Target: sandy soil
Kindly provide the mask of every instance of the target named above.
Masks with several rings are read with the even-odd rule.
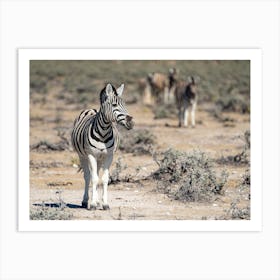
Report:
[[[217,197],[216,201],[209,203],[182,202],[175,200],[157,191],[157,181],[144,179],[158,168],[151,156],[147,155],[136,156],[132,154],[126,154],[119,151],[115,154],[114,162],[121,156],[122,162],[128,166],[121,175],[133,178],[132,182],[124,182],[109,185],[109,197],[110,211],[105,211],[98,209],[94,211],[81,208],[81,202],[83,194],[83,173],[78,173],[77,162],[77,155],[72,151],[30,151],[30,208],[36,210],[44,203],[46,207],[56,206],[59,201],[64,203],[64,211],[73,215],[72,219],[147,219],[151,220],[162,219],[218,219],[223,217],[233,201],[240,199],[239,204],[243,207],[249,206],[250,202],[247,197],[240,195],[238,187],[241,178],[248,166],[242,165],[217,165],[218,172],[225,168],[230,175],[223,195]],[[249,116],[235,113],[230,113],[223,115],[233,120],[229,122],[220,122],[208,113],[205,106],[200,106],[197,113],[197,128],[177,128],[177,118],[154,120],[151,109],[135,104],[127,106],[136,123],[136,128],[147,128],[157,137],[157,150],[164,150],[171,147],[181,151],[191,151],[196,148],[209,153],[214,159],[229,155],[233,156],[241,152],[244,146],[243,135],[246,130],[250,128]],[[80,111],[73,106],[65,105],[63,100],[56,100],[54,96],[55,92],[49,94],[45,104],[32,102],[30,114],[31,120],[30,141],[31,145],[43,140],[53,143],[59,142],[60,138],[57,134],[57,129],[63,129],[67,131],[71,128],[74,119]],[[93,108],[99,108],[98,104]]]

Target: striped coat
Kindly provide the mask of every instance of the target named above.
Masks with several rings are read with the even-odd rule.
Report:
[[[99,111],[92,109],[83,110],[75,120],[71,136],[72,144],[80,159],[81,165],[84,172],[85,190],[82,205],[83,207],[96,209],[96,207],[100,205],[97,190],[97,186],[99,179],[99,170],[103,168],[103,174],[102,178],[103,186],[102,207],[106,210],[109,209],[107,194],[107,189],[109,178],[109,169],[112,163],[113,158],[113,154],[116,150],[119,142],[119,136],[117,128],[117,123],[128,129],[132,129],[134,124],[131,117],[128,113],[121,97],[125,85],[121,85],[117,90],[110,83],[100,92],[100,107]],[[88,192],[90,183],[93,189],[92,196],[92,203],[89,205],[89,196]]]

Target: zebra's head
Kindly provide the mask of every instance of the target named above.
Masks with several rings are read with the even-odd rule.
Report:
[[[197,83],[199,82],[200,78],[201,77],[196,77],[194,78],[193,76],[189,76],[187,80],[189,89],[191,93],[196,94],[197,92]]]
[[[180,71],[175,68],[169,68],[168,73],[169,86],[169,90],[176,84],[178,79],[177,75],[179,72]]]
[[[119,88],[115,89],[110,83],[101,91],[100,96],[100,98],[101,108],[104,116],[108,122],[117,122],[117,123],[122,125],[123,126],[127,129],[132,129],[134,125],[133,118],[133,117],[129,115],[126,108],[123,100],[122,97],[121,98],[124,88],[124,84],[122,84]]]

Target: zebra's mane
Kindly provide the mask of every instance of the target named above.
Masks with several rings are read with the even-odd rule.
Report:
[[[115,142],[114,145],[114,152],[118,149],[120,141],[119,131],[118,130],[117,125],[116,123],[112,123],[112,128]]]

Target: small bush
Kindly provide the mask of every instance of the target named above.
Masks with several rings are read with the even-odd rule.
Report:
[[[223,171],[219,179],[213,168],[213,162],[205,153],[198,151],[194,151],[190,153],[179,152],[175,150],[169,149],[160,155],[161,159],[158,159],[158,155],[153,156],[160,168],[153,174],[154,178],[162,182],[158,186],[159,190],[169,194],[175,199],[183,201],[210,201],[217,194],[223,194],[223,188],[227,180],[227,174]]]
[[[250,164],[250,130],[246,130],[243,137],[244,141],[244,145],[243,148],[241,152],[233,156],[230,155],[226,157],[222,156],[222,157],[217,159],[216,162],[219,164],[225,164],[246,165]]]
[[[126,131],[122,129],[121,130],[121,134],[119,148],[122,151],[128,153],[132,153],[135,155],[145,154],[149,154],[151,150],[153,145],[155,144],[155,140],[156,138],[153,133],[146,129],[134,129],[130,131]]]
[[[237,188],[237,198],[234,199],[231,203],[229,209],[225,210],[225,215],[219,218],[229,220],[237,220],[244,219],[249,220],[250,218],[250,203],[248,206],[248,201],[250,201],[250,170],[246,170],[241,179],[239,185],[235,188]],[[246,200],[245,205],[244,204],[244,200],[245,202]]]
[[[121,174],[127,167],[127,165],[123,163],[120,157],[116,160],[115,167],[112,171],[110,175],[110,184],[115,184],[121,182]]]
[[[39,208],[33,209],[30,210],[30,220],[68,220],[72,219],[73,215],[73,214],[66,212],[63,207],[48,207],[43,204]]]
[[[250,218],[250,206],[243,208],[239,206],[238,207],[238,202],[233,202],[232,201],[231,206],[227,213],[230,219],[237,220],[244,219],[249,220]]]
[[[243,186],[250,187],[251,180],[250,175],[250,171],[248,170],[246,170],[242,177],[241,185]]]
[[[239,94],[234,95],[228,94],[229,95],[225,95],[218,97],[220,98],[216,101],[216,105],[223,111],[230,111],[237,112],[245,114],[246,113],[250,113],[250,98],[249,100],[248,96],[244,96]]]
[[[157,119],[172,118],[177,116],[177,109],[175,105],[173,104],[160,104],[162,105],[158,105],[153,108],[154,118]]]

